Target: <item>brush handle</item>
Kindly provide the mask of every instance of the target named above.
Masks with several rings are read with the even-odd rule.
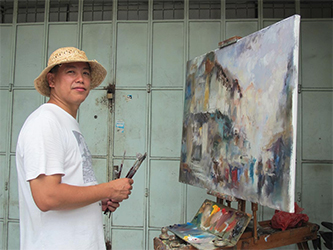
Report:
[[[135,174],[142,163],[145,159],[147,154],[146,152],[145,154],[135,161],[134,165],[131,168],[127,174],[125,178],[131,178],[129,179],[133,178],[134,174]],[[107,214],[109,211],[109,219],[111,215],[111,211],[107,208],[104,212],[104,214]],[[122,164],[121,166],[120,172],[121,174]],[[118,176],[119,179],[120,175],[120,173]]]
[[[145,160],[146,156],[146,152],[144,155],[137,160],[127,174],[125,178],[133,178],[134,174],[135,174],[142,163]]]

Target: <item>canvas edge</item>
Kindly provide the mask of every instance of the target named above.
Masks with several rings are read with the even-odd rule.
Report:
[[[294,53],[294,66],[297,72],[295,75],[295,89],[293,93],[292,118],[292,122],[295,129],[293,133],[293,139],[294,143],[292,149],[291,162],[293,167],[290,170],[290,176],[295,178],[290,178],[290,186],[294,189],[289,191],[289,195],[290,199],[289,206],[289,212],[294,214],[295,209],[294,209],[296,185],[296,169],[297,165],[296,160],[297,160],[296,156],[297,150],[297,128],[298,106],[298,98],[299,76],[299,48],[300,40],[299,42],[300,34],[300,15],[294,15],[294,35],[296,36],[295,40],[296,42],[293,53]]]

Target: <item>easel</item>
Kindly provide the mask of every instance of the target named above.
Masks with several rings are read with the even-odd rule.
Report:
[[[251,207],[253,219],[253,228],[244,232],[237,244],[232,248],[217,247],[216,249],[268,249],[285,246],[293,244],[297,244],[299,250],[309,250],[308,241],[317,239],[318,237],[317,231],[319,230],[319,226],[312,223],[308,223],[304,226],[283,231],[277,230],[273,230],[270,226],[270,221],[257,222],[258,203],[251,203]],[[169,236],[164,228],[162,228],[162,234],[158,237],[154,237],[154,250],[169,250],[173,249],[186,250],[197,250],[196,248],[181,239],[176,237],[173,235]],[[227,206],[231,207],[231,202],[235,201],[238,202],[238,210],[245,212],[246,205],[246,201],[227,197],[225,199],[217,198],[217,202],[222,204],[226,201]],[[261,232],[260,237],[258,234],[258,226],[265,228],[271,228],[271,232]]]
[[[290,245],[291,244],[297,244],[298,249],[309,249],[307,241],[317,239],[317,231],[319,230],[319,226],[315,224],[311,223],[307,223],[305,226],[297,228],[285,230],[285,231],[276,231],[272,233],[268,233],[258,236],[258,225],[265,228],[270,228],[270,221],[266,221],[258,222],[257,219],[258,203],[251,203],[251,207],[253,219],[253,226],[252,231],[246,231],[242,236],[238,242],[234,249],[267,249]],[[238,210],[245,212],[246,205],[246,201],[238,199],[232,199],[238,202]],[[230,207],[232,201],[227,196],[226,202]],[[217,197],[217,202],[223,203],[223,199]]]
[[[316,240],[318,237],[317,231],[319,230],[319,226],[312,223],[307,223],[304,226],[283,231],[272,229],[270,221],[266,221],[258,222],[257,219],[258,203],[251,203],[252,216],[253,220],[253,225],[252,230],[246,230],[237,243],[232,249],[267,249],[285,246],[297,243],[298,249],[310,249],[307,242],[310,240]],[[168,236],[166,228],[162,228],[160,237],[154,237],[154,250],[168,250],[172,249],[187,250],[196,250],[196,248],[174,235]],[[217,203],[223,204],[226,201],[227,206],[231,208],[231,202],[238,202],[237,210],[245,212],[246,207],[246,201],[244,200],[236,199],[230,196],[224,196],[214,193],[208,193],[217,197]],[[220,49],[237,42],[241,37],[236,36],[221,42],[218,44]],[[259,235],[258,232],[259,228],[264,228],[267,230],[261,230]],[[216,247],[216,249],[227,249],[222,247]]]

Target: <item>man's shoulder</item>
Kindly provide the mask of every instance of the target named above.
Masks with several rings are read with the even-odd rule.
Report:
[[[44,126],[57,126],[61,120],[62,119],[62,115],[57,108],[52,106],[52,105],[43,104],[29,115],[26,120],[22,128],[22,130],[37,130]]]
[[[44,104],[43,104],[33,112],[31,113],[27,119],[27,121],[34,120],[36,120],[41,121],[45,119],[46,120],[50,119],[51,120],[57,120],[62,119],[67,116],[65,111],[64,111],[59,107],[55,105],[46,103]]]

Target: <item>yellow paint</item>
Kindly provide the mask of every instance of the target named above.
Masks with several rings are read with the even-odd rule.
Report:
[[[188,236],[184,236],[183,239],[186,240],[190,240],[188,239],[193,237],[189,234]]]
[[[213,209],[210,215],[210,216],[218,212],[219,210],[220,212],[220,208],[216,205],[213,205]]]

